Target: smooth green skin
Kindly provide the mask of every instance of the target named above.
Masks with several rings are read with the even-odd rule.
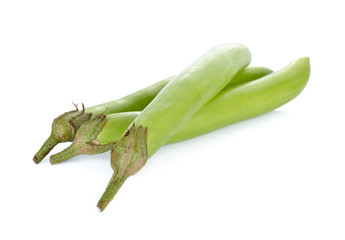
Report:
[[[223,90],[231,87],[236,86],[239,84],[241,84],[255,80],[267,75],[273,72],[272,70],[264,67],[246,67],[244,71],[240,72],[228,83]]]
[[[87,154],[91,155],[101,153],[110,150],[115,142],[117,142],[123,133],[133,120],[138,116],[140,112],[125,112],[121,113],[117,113],[105,115],[101,114],[97,115],[82,125],[80,127],[76,133],[72,144],[67,148],[61,152],[51,156],[50,160],[51,164],[56,164],[67,160],[75,156],[82,154]],[[251,67],[244,70],[244,71],[236,75],[231,81],[223,90],[235,85],[237,85],[260,78],[272,72],[272,70],[262,67]],[[97,116],[103,116],[103,118],[97,118]]]
[[[83,110],[79,111],[78,109],[62,114],[53,121],[51,134],[36,154],[33,159],[36,164],[42,161],[45,156],[59,143],[73,141],[76,133],[82,124],[90,119],[92,115],[105,114],[105,115],[122,112],[133,111],[142,111],[168,83],[175,77],[170,77],[143,89],[119,99],[98,105],[85,109],[83,104]],[[252,79],[264,76],[272,71],[263,67],[249,67],[235,77],[225,88],[227,88],[237,84],[249,81]]]
[[[114,113],[133,111],[140,111],[144,109],[156,96],[174,77],[169,77],[154,84],[119,99],[105,103],[88,108],[85,111],[94,115],[100,114],[104,114],[106,115]]]
[[[111,150],[111,165],[114,171],[113,175],[97,205],[99,210],[103,211],[116,194],[120,187],[128,177],[139,171],[145,164],[148,158],[151,156],[163,145],[204,105],[217,95],[237,73],[244,70],[246,66],[250,63],[251,57],[249,50],[244,46],[240,44],[222,44],[212,49],[202,56],[189,66],[166,85],[158,95],[154,99],[139,115],[133,122],[130,127],[121,137]]]
[[[250,82],[225,90],[200,110],[180,130],[182,134],[176,134],[169,142],[179,141],[197,136],[235,122],[259,115],[272,110],[278,107],[294,98],[303,90],[307,83],[310,75],[310,67],[309,58],[305,57],[295,61],[283,69],[277,72],[268,75],[255,81]],[[111,153],[111,163],[114,173],[106,189],[97,205],[102,212],[114,197],[126,179],[141,169],[144,165],[149,156],[146,140],[150,135],[146,135],[150,128],[143,128],[144,125],[136,126],[132,124],[130,129],[120,138],[118,143],[113,146]],[[139,143],[143,140],[144,145]]]
[[[107,115],[106,122],[101,131],[97,137],[97,141],[98,141],[100,145],[105,145],[109,143],[113,143],[117,141],[130,124],[140,113],[139,111],[127,111],[129,112],[116,113]],[[255,80],[272,73],[272,70],[264,67],[248,67],[242,72],[241,72],[234,77],[222,91],[224,91],[234,86]]]
[[[171,138],[199,109],[217,95],[230,81],[237,73],[244,70],[246,66],[250,63],[251,55],[248,49],[244,46],[240,44],[222,44],[212,49],[202,56],[173,79],[169,83],[141,113],[133,122],[137,127],[142,126],[148,129],[148,136],[147,147],[148,157],[152,156],[155,152]]]
[[[138,117],[141,112],[140,111],[136,111],[134,112],[126,112],[110,114],[106,116],[105,124],[104,125],[98,135],[96,139],[100,146],[101,145],[105,145],[109,143],[113,143],[117,142],[126,130],[134,120]]]
[[[303,57],[294,61],[281,70],[268,75],[257,80],[233,87],[223,91],[196,113],[183,127],[178,133],[169,140],[170,143],[184,140],[198,136],[215,130],[233,123],[254,117],[271,111],[290,101],[300,94],[306,85],[310,75],[310,62],[308,57]]]
[[[235,86],[223,90],[214,98],[197,112],[173,137],[169,139],[167,143],[172,143],[181,141],[196,137],[223,127],[237,122],[258,116],[271,111],[285,104],[298,96],[308,82],[310,70],[309,58],[304,57],[294,61],[280,71],[268,75],[259,79]],[[107,115],[105,124],[97,137],[97,140],[102,146],[117,141],[135,118],[141,113],[139,112],[126,112]]]
[[[150,86],[128,95],[122,98],[85,109],[86,113],[92,113],[93,115],[102,114],[108,115],[109,114],[122,112],[141,111],[154,99],[157,95],[175,76],[172,76],[158,82]],[[247,67],[243,72],[239,72],[224,88],[228,88],[237,84],[244,83],[268,74],[272,72],[271,70],[263,67]]]

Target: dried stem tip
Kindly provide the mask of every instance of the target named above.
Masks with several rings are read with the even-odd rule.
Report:
[[[106,189],[98,203],[97,206],[100,211],[103,211],[109,203],[114,197],[122,185],[129,176],[133,175],[139,171],[143,167],[147,161],[148,157],[147,150],[147,127],[141,126],[137,127],[133,124],[131,128],[126,132],[114,146],[111,151],[111,165],[114,171],[114,172]]]

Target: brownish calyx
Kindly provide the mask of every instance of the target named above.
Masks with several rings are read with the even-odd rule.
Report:
[[[100,145],[96,139],[105,124],[106,116],[102,114],[99,114],[89,120],[80,126],[76,133],[72,144],[67,148],[63,151],[50,157],[50,163],[53,164],[59,163],[67,160],[75,156],[82,154],[86,154],[91,155],[100,153],[105,152],[111,149],[114,143],[110,143],[105,145]]]
[[[127,131],[113,147],[111,151],[111,165],[114,171],[111,179],[106,189],[98,203],[97,206],[100,211],[103,211],[109,203],[114,197],[122,185],[128,177],[133,175],[139,171],[146,163],[148,158],[147,147],[147,127],[145,128],[141,126],[137,127],[133,124],[131,128]]]
[[[76,106],[76,110],[70,111],[65,113],[54,119],[52,126],[51,134],[49,137],[40,149],[35,155],[33,159],[35,163],[41,162],[46,155],[59,143],[73,141],[75,135],[80,126],[84,123],[90,119],[92,114],[86,112],[83,104],[83,109],[79,111]]]

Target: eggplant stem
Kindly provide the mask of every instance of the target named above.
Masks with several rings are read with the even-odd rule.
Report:
[[[78,150],[76,150],[71,144],[71,146],[67,148],[61,152],[57,154],[51,156],[50,159],[50,163],[53,165],[59,163],[60,163],[76,156],[79,155]]]
[[[40,163],[49,152],[59,143],[60,143],[60,141],[56,139],[52,134],[44,143],[37,153],[35,155],[33,158],[33,160],[36,164]]]
[[[100,211],[103,211],[116,194],[128,177],[133,175],[141,169],[146,163],[148,158],[147,149],[147,128],[142,126],[136,127],[134,123],[133,123],[132,127],[125,133],[113,147],[111,153],[111,165],[114,171],[106,189],[98,203],[97,206]]]
[[[116,194],[127,178],[125,177],[119,180],[116,172],[114,172],[105,191],[102,196],[97,205],[98,208],[101,213],[107,206],[109,204]]]

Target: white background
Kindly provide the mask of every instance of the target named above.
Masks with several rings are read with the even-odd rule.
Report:
[[[0,239],[192,239],[345,239],[345,215],[344,92],[345,16],[341,1],[264,1],[199,1],[36,1],[1,0],[0,5],[1,151],[0,172]],[[33,164],[32,157],[49,134],[52,120],[62,113],[73,109],[71,101],[91,106],[118,98],[176,73],[213,46],[226,42],[241,42],[251,50],[253,66],[265,66],[277,71],[298,57],[309,56],[311,60],[311,76],[307,87],[296,99],[271,113],[233,125],[195,139],[161,148],[138,174],[128,180],[103,213],[97,211],[96,205],[112,174],[108,153],[95,156],[80,156],[59,165],[51,166],[47,158],[39,165]],[[56,153],[69,145],[61,144],[52,151]]]

